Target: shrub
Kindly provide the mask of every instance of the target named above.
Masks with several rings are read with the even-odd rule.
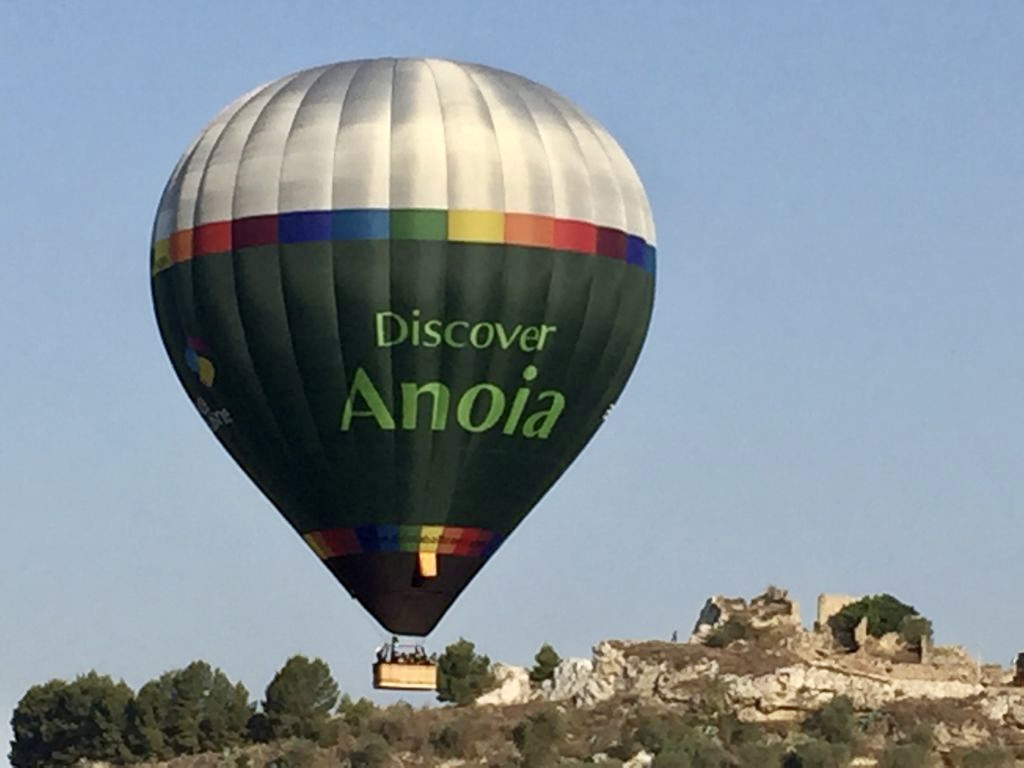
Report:
[[[717,724],[720,719],[732,712],[730,704],[730,685],[718,676],[703,678],[698,682],[695,690],[696,696],[696,717],[705,724]]]
[[[705,645],[715,648],[723,648],[736,641],[749,638],[750,634],[750,628],[748,624],[737,617],[733,616],[728,619],[724,624],[714,629],[705,641]]]
[[[650,753],[657,755],[664,751],[669,751],[672,746],[688,738],[693,729],[682,717],[674,713],[665,712],[654,715],[646,715],[641,717],[631,735],[627,749],[631,751],[635,748],[641,748]]]
[[[955,757],[955,764],[961,768],[1009,768],[1015,764],[1012,753],[1001,747],[987,747],[979,749],[962,752]]]
[[[855,740],[857,728],[852,702],[848,696],[836,696],[830,702],[811,714],[805,722],[803,728],[805,732],[832,744],[849,745]]]
[[[878,768],[926,768],[929,764],[929,753],[927,748],[919,744],[909,743],[905,744],[888,744],[878,759]]]
[[[529,674],[530,680],[535,684],[539,684],[547,680],[552,679],[555,670],[561,660],[557,653],[551,645],[544,643],[535,656],[535,663]]]
[[[656,756],[652,763],[652,768],[733,768],[736,764],[731,757],[718,743],[694,730],[688,738]]]
[[[349,756],[349,763],[351,768],[380,768],[388,763],[390,759],[390,751],[388,745],[380,736],[374,734],[362,738],[353,752]]]
[[[322,738],[331,712],[338,700],[338,686],[332,676],[328,665],[320,659],[310,660],[303,656],[297,655],[288,660],[276,674],[266,689],[263,708],[268,718],[271,732],[274,738],[299,738],[315,740]]]
[[[317,745],[308,739],[295,738],[284,741],[282,754],[272,762],[274,768],[310,768],[314,763],[317,752]]]
[[[563,739],[564,725],[561,715],[554,709],[548,708],[529,716],[515,727],[512,733],[512,740],[520,754],[523,768],[539,768],[553,764],[557,758],[557,749]]]
[[[736,768],[772,768],[781,764],[784,749],[781,744],[769,744],[758,742],[752,742],[739,745],[735,748],[736,762]]]
[[[449,724],[431,734],[429,740],[435,754],[443,758],[462,758],[466,756],[466,741],[463,730],[454,725]]]
[[[460,637],[459,642],[449,645],[437,659],[438,673],[438,700],[463,705],[469,704],[493,685],[489,657],[475,653],[475,644]]]
[[[782,761],[782,768],[844,768],[849,760],[849,749],[847,745],[830,743],[826,741],[816,739],[799,745],[785,755]]]
[[[732,748],[742,745],[759,743],[763,742],[765,736],[763,728],[756,724],[741,722],[734,712],[726,712],[719,716],[717,723],[719,739],[725,747]]]

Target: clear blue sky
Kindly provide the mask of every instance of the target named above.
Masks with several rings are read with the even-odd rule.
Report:
[[[346,691],[367,695],[371,651],[383,636],[234,466],[179,389],[159,340],[149,298],[148,237],[161,188],[182,149],[215,112],[245,90],[297,69],[337,60],[385,55],[431,55],[486,63],[528,76],[559,90],[604,124],[627,150],[646,185],[658,228],[659,278],[654,324],[636,373],[605,429],[465,593],[431,638],[431,650],[465,635],[496,659],[525,663],[545,640],[564,654],[585,655],[600,638],[685,635],[708,593],[753,594],[770,581],[790,588],[810,616],[818,591],[893,592],[935,620],[938,638],[1004,664],[1024,645],[1022,542],[1024,538],[1024,132],[1024,7],[1017,3],[481,2],[2,2],[0,6],[0,222],[4,252],[0,291],[4,360],[0,381],[0,740],[15,703],[31,684],[97,669],[137,686],[168,669],[204,658],[259,695],[277,667],[296,651],[327,659]]]

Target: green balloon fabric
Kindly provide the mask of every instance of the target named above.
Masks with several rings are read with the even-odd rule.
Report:
[[[347,590],[391,633],[427,635],[467,584],[591,439],[628,380],[646,335],[653,303],[655,264],[653,222],[643,189],[629,160],[607,132],[566,100],[534,82],[495,69],[434,59],[385,59],[341,63],[303,71],[256,89],[229,106],[205,129],[179,161],[160,201],[151,250],[153,299],[162,340],[184,389],[218,439]]]

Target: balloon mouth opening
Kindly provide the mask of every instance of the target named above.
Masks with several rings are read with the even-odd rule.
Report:
[[[375,619],[380,625],[393,634],[408,637],[424,637],[430,633],[486,561],[485,557],[448,555],[431,552],[366,552],[331,558],[323,562],[350,593]]]

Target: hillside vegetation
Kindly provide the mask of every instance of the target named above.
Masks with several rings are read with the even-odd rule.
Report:
[[[908,606],[886,595],[859,601],[818,632],[804,630],[782,591],[751,600],[712,598],[689,642],[600,643],[592,659],[562,659],[547,643],[538,650],[532,669],[493,664],[465,639],[453,644],[438,658],[440,706],[413,707],[405,703],[384,707],[342,695],[325,662],[298,656],[286,661],[256,703],[243,686],[201,660],[167,673],[135,690],[92,672],[69,682],[56,680],[29,689],[14,711],[11,759],[15,768],[100,764],[176,768],[287,768],[415,766],[517,766],[521,768],[602,765],[612,768],[788,768],[842,766],[999,768],[1024,765],[1024,690],[1013,686],[1006,670],[987,669],[947,649],[930,649],[931,625]]]

